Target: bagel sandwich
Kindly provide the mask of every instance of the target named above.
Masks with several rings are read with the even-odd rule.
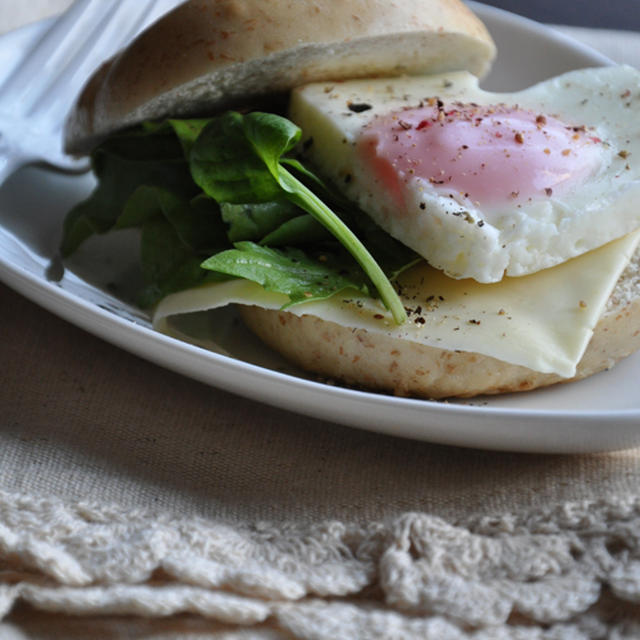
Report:
[[[93,75],[78,100],[66,126],[66,147],[71,154],[90,153],[98,183],[93,193],[66,216],[61,252],[69,257],[90,235],[139,228],[141,267],[147,280],[137,302],[153,311],[155,328],[170,334],[172,316],[236,304],[246,325],[268,345],[309,372],[358,386],[417,397],[439,398],[520,391],[592,375],[640,348],[640,281],[637,252],[640,224],[640,124],[632,116],[640,98],[640,74],[627,66],[574,71],[513,94],[493,94],[478,87],[496,52],[485,26],[458,0],[370,1],[189,0],[156,23]]]

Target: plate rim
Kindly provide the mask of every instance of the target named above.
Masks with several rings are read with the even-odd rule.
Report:
[[[465,4],[485,22],[488,15],[490,20],[514,21],[520,29],[525,28],[531,31],[537,31],[544,30],[546,38],[554,41],[593,59],[596,64],[600,64],[604,66],[617,64],[611,58],[591,47],[557,30],[553,24],[545,24],[524,16],[490,5],[485,4],[476,0],[463,0]]]
[[[234,370],[243,379],[248,377],[269,385],[295,387],[323,398],[334,397],[354,403],[365,403],[373,407],[385,406],[385,410],[403,409],[428,413],[431,421],[478,418],[484,421],[493,419],[501,421],[524,419],[531,423],[569,426],[577,420],[590,424],[615,421],[622,426],[640,420],[640,408],[606,410],[554,409],[467,405],[440,401],[401,397],[370,391],[339,387],[285,373],[207,350],[165,335],[121,317],[76,294],[69,292],[20,266],[13,264],[0,255],[0,281],[41,307],[103,340],[165,368],[235,394],[295,412],[362,429],[443,444],[454,444],[496,450],[503,448],[494,444],[487,447],[485,438],[478,439],[476,434],[465,441],[448,442],[446,438],[431,436],[428,428],[420,435],[402,433],[395,428],[370,428],[294,408],[262,393],[249,395],[238,390],[242,380],[232,383],[183,370],[162,359],[159,354],[142,348],[148,343],[161,345],[163,351],[178,351],[182,357],[208,361],[217,368]],[[595,64],[613,64],[607,57],[561,33],[527,18],[470,0],[467,4],[485,21],[505,20],[559,42],[592,58]],[[503,449],[511,451],[581,452],[620,449],[618,445],[575,446],[570,447],[551,444],[549,448],[535,438],[518,446],[508,445]],[[0,41],[17,34],[45,28],[52,20],[46,19],[0,36]],[[0,224],[0,231],[13,237],[22,244],[20,239]],[[142,338],[138,347],[134,343],[134,337]],[[417,431],[415,425],[403,431]]]
[[[438,409],[448,413],[479,413],[491,417],[520,417],[561,420],[566,420],[575,418],[600,419],[604,417],[640,417],[640,409],[622,409],[601,411],[593,410],[578,410],[527,409],[507,407],[491,407],[452,403],[446,401],[394,396],[389,394],[329,385],[240,360],[231,356],[214,352],[167,335],[117,315],[52,283],[38,277],[26,270],[12,265],[0,257],[0,281],[31,301],[97,337],[112,342],[83,319],[90,316],[99,319],[101,323],[114,325],[176,349],[220,361],[220,363],[248,373],[277,378],[280,382],[292,383],[334,395],[350,395],[378,403],[407,405],[417,408],[426,404],[431,408]],[[56,310],[50,300],[67,302],[69,309]],[[69,317],[74,308],[81,309],[83,316]],[[146,355],[138,354],[147,359],[151,359]]]

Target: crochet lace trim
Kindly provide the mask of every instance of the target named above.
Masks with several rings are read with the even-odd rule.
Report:
[[[453,639],[458,640],[640,638],[640,499],[567,504],[522,514],[480,518],[453,524],[423,513],[409,513],[391,522],[361,526],[333,521],[308,527],[268,523],[239,526],[160,513],[83,504],[72,505],[53,498],[37,498],[0,492],[0,615],[5,618],[18,602],[36,609],[85,616],[125,615],[158,618],[183,613],[253,631],[246,637],[321,640],[388,638]]]

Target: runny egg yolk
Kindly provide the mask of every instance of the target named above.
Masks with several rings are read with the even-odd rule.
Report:
[[[555,118],[514,106],[482,106],[456,103],[448,107],[435,98],[425,105],[377,117],[365,127],[357,142],[357,150],[363,162],[369,166],[399,207],[404,207],[405,185],[415,178],[426,180],[439,193],[461,201],[467,199],[482,207],[499,208],[509,203],[562,194],[587,180],[600,167],[602,142],[583,126],[569,125]]]

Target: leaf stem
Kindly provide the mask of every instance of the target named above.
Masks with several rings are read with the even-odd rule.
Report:
[[[278,180],[287,193],[289,199],[306,211],[322,224],[338,239],[354,258],[372,281],[386,307],[391,313],[397,324],[403,324],[407,319],[406,311],[398,295],[388,278],[370,253],[355,235],[329,207],[309,189],[286,169],[279,164],[278,169]]]

